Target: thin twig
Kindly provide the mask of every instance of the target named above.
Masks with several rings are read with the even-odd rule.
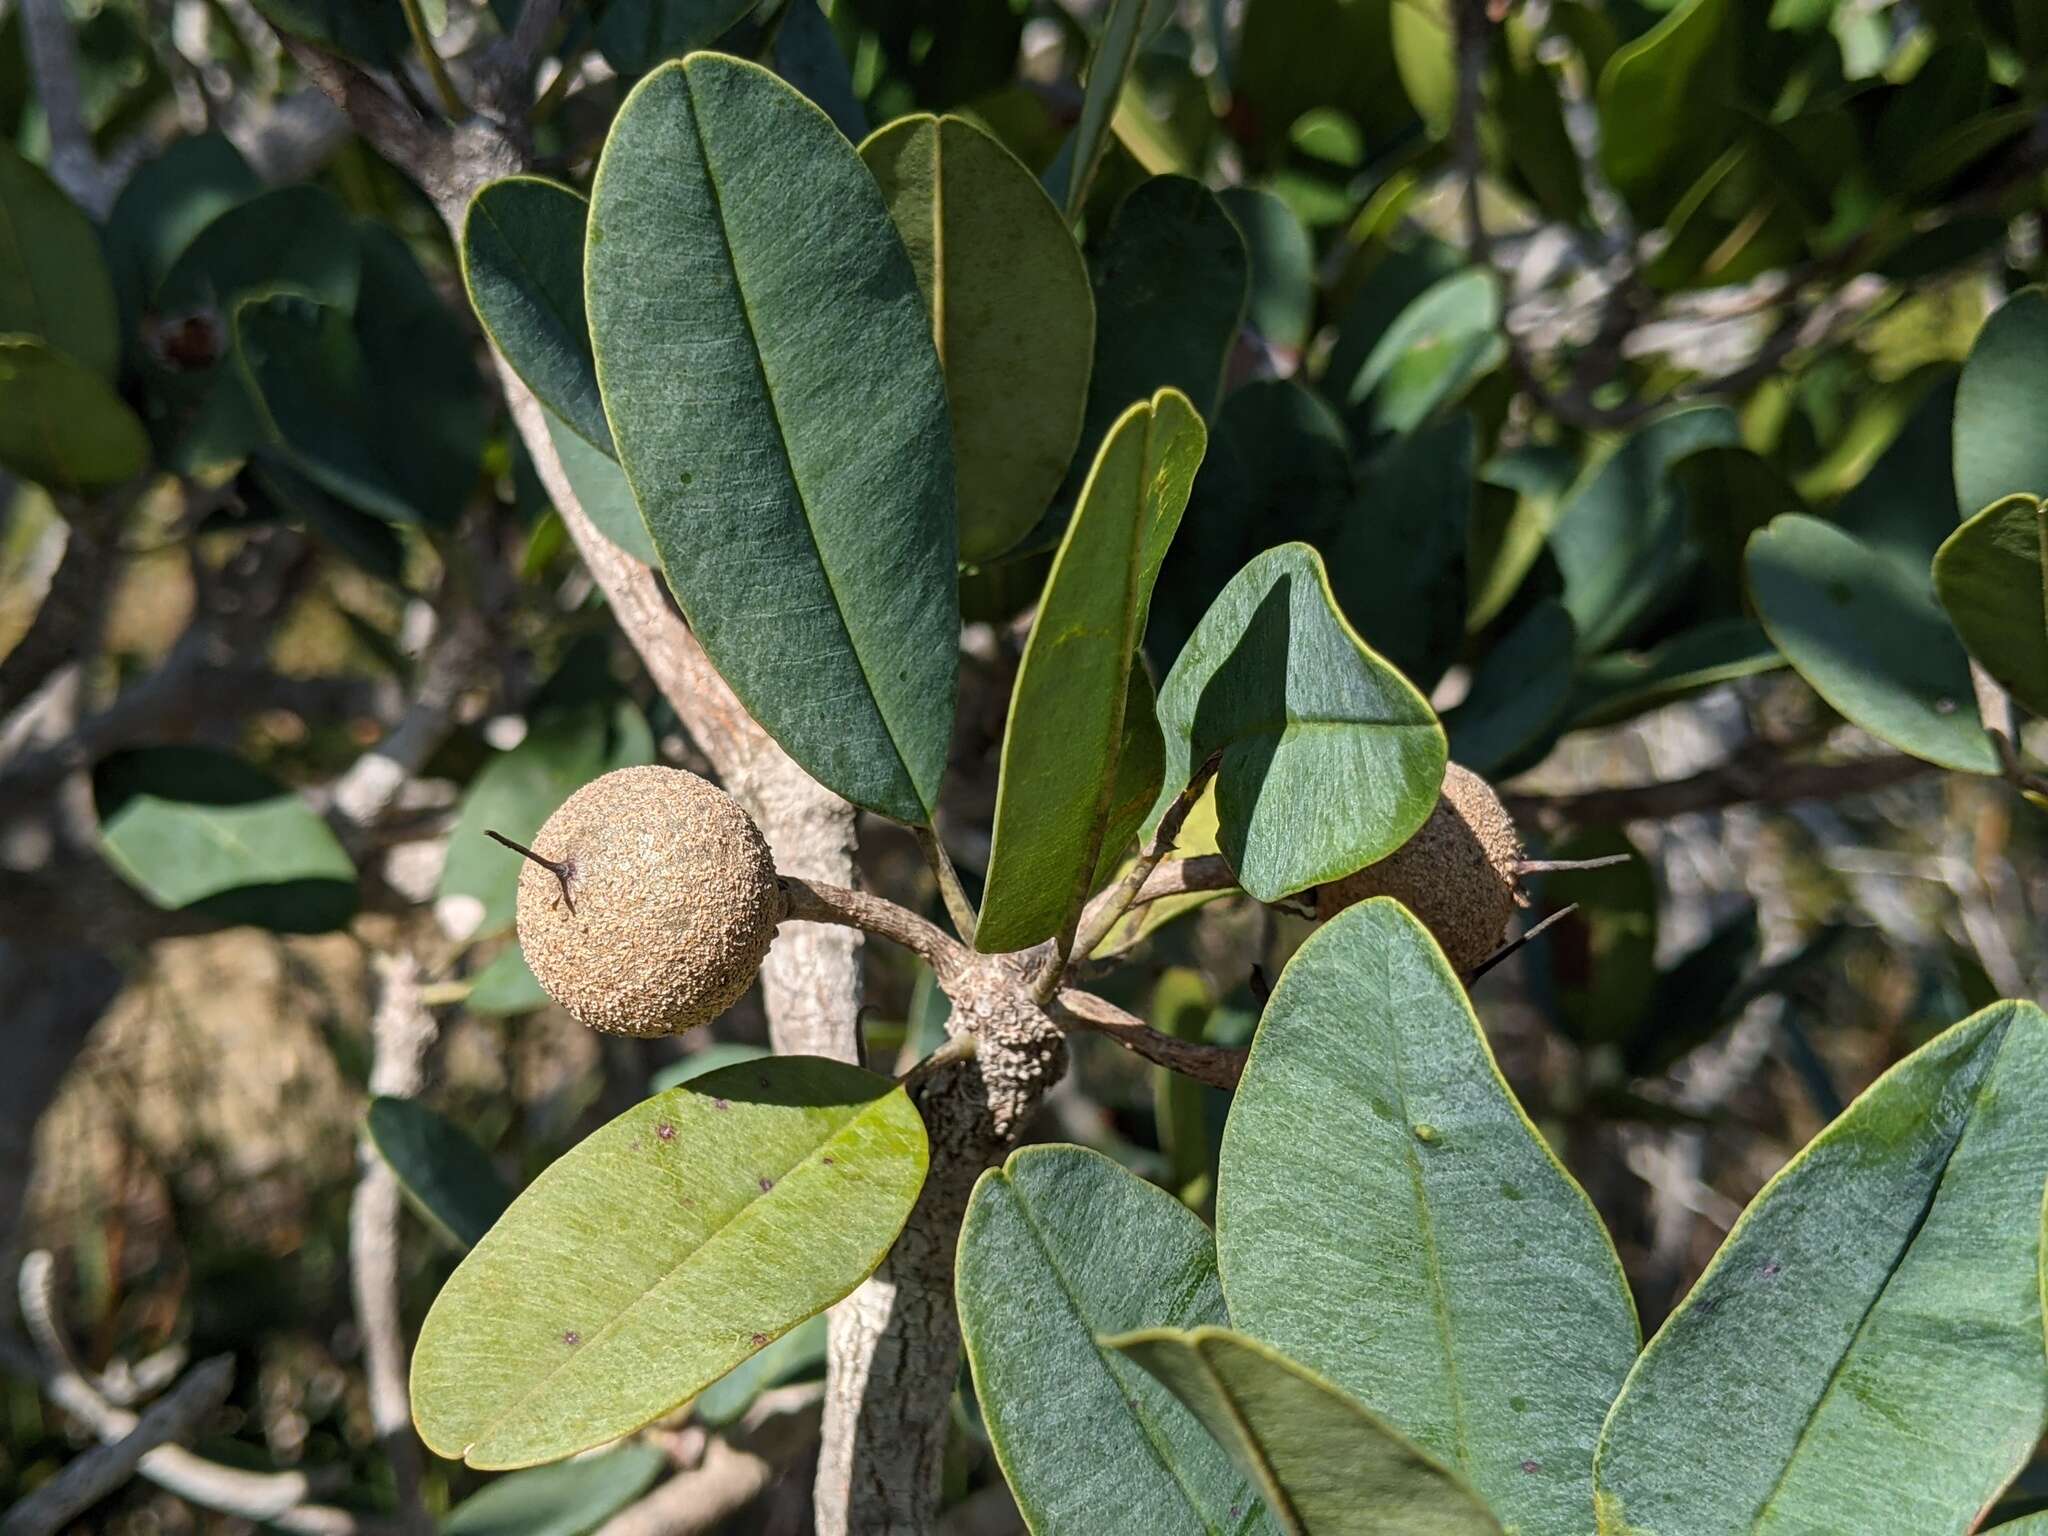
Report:
[[[135,1469],[149,1481],[190,1503],[301,1536],[392,1536],[393,1528],[337,1508],[311,1503],[313,1483],[305,1473],[256,1473],[215,1463],[175,1445],[163,1444],[142,1455]],[[38,1349],[30,1362],[0,1336],[10,1369],[32,1368],[50,1401],[86,1426],[102,1443],[117,1442],[133,1432],[140,1421],[136,1414],[109,1404],[78,1369],[56,1313],[53,1259],[41,1250],[25,1256],[18,1275],[21,1313]]]
[[[1518,859],[1509,866],[1511,873],[1518,877],[1525,875],[1590,871],[1632,862],[1637,856],[1632,853],[1619,853],[1610,855],[1584,859]]]
[[[1562,919],[1577,909],[1577,903],[1572,903],[1549,915],[1516,937],[1507,941],[1473,968],[1463,979],[1468,987]]]
[[[1680,815],[1749,803],[1786,804],[1807,800],[1832,800],[1889,787],[1938,771],[1935,765],[1900,753],[1885,753],[1837,763],[1786,763],[1745,753],[1686,778],[1556,794],[1509,794],[1503,800],[1516,820],[1534,819],[1551,826],[1610,824],[1641,820],[1665,820]]]
[[[349,1257],[355,1321],[362,1337],[372,1424],[392,1470],[399,1525],[422,1536],[434,1528],[422,1497],[423,1455],[412,1425],[408,1384],[408,1359],[399,1292],[401,1193],[396,1176],[364,1132],[358,1148],[359,1175],[350,1210]],[[412,1098],[423,1086],[425,1057],[437,1033],[436,1020],[420,998],[421,970],[417,959],[409,953],[377,957],[381,991],[372,1018],[373,1057],[368,1087],[373,1096]]]
[[[76,1458],[27,1497],[16,1503],[0,1521],[0,1536],[50,1536],[131,1480],[144,1457],[166,1443],[188,1440],[227,1397],[234,1375],[232,1355],[219,1355],[197,1365],[163,1397],[148,1407],[128,1434]]]
[[[893,941],[925,959],[943,983],[972,963],[974,957],[962,944],[929,921],[884,898],[823,882],[782,875],[780,880],[787,902],[786,920],[826,923],[857,929]]]
[[[117,182],[95,152],[85,119],[75,34],[62,0],[21,0],[20,12],[27,55],[50,138],[49,166],[52,177],[68,196],[98,220],[105,219],[118,190]]]
[[[1197,769],[1163,816],[1149,844],[1114,887],[1091,901],[1078,918],[1075,931],[1057,948],[1034,990],[1035,999],[1042,1004],[1052,997],[1074,963],[1090,957],[1134,903],[1148,880],[1174,846],[1184,823],[1219,768],[1221,752],[1211,754]]]
[[[942,900],[961,940],[970,947],[974,944],[978,914],[966,894],[935,821],[930,824],[911,828],[918,845],[937,881]]]
[[[1054,1000],[1053,1017],[1063,1028],[1105,1035],[1138,1056],[1182,1075],[1226,1090],[1237,1086],[1248,1054],[1247,1050],[1186,1040],[1157,1030],[1134,1015],[1093,994],[1063,987]]]
[[[1236,874],[1224,857],[1218,854],[1205,854],[1164,861],[1152,871],[1129,905],[1133,909],[1167,898],[1187,894],[1232,892],[1238,889]]]

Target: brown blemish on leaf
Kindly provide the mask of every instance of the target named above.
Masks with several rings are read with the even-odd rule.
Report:
[[[671,1123],[663,1121],[656,1128],[656,1135],[662,1142],[673,1142],[676,1136],[675,1128]]]
[[[760,1188],[764,1193],[771,1191],[774,1186],[774,1180],[766,1176],[761,1176],[758,1182]]]
[[[562,1336],[562,1342],[569,1347],[573,1348],[579,1345],[581,1341],[580,1333],[572,1329],[564,1332]]]

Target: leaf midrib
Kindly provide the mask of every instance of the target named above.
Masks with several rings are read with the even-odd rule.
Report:
[[[1148,1450],[1175,1485],[1190,1513],[1203,1522],[1204,1530],[1212,1530],[1197,1500],[1168,1453],[1151,1421],[1139,1411],[1134,1399],[1125,1394],[1102,1346],[1097,1341],[1098,1331],[1081,1311],[1073,1286],[1053,1255],[1053,1251],[1024,1196],[1013,1181],[1004,1176],[1026,1228],[1056,1280],[1062,1300],[1087,1337],[1100,1366],[1117,1397],[1126,1404]]]
[[[904,779],[916,801],[930,814],[923,788],[918,784],[890,713],[875,688],[874,676],[857,635],[847,619],[845,606],[803,484],[790,445],[779,402],[724,212],[724,194],[715,169],[688,65],[679,65],[685,104],[690,115],[695,143],[719,229],[720,239],[768,407],[790,483],[810,537],[810,543],[840,627]]]
[[[753,1210],[772,1199],[785,1180],[806,1168],[863,1123],[901,1090],[895,1090],[867,1103],[796,1160],[784,1166],[774,1177],[771,1187],[748,1199],[708,1232],[687,1253],[618,1307],[617,1311],[575,1353],[561,1360],[506,1408],[485,1423],[461,1450],[464,1458],[519,1413],[559,1375],[594,1352],[629,1320],[638,1307],[690,1269],[720,1238],[744,1221]]]
[[[1810,1406],[1795,1440],[1769,1490],[1751,1518],[1749,1528],[1752,1533],[1761,1531],[1801,1454],[1811,1429],[1841,1383],[1846,1367],[1867,1332],[1878,1309],[1918,1239],[1939,1200],[1954,1157],[1972,1127],[1985,1085],[1995,1072],[2007,1035],[2001,1030],[1997,1044],[1991,1047],[1992,1057],[1971,1086],[1968,1105],[1958,1118],[1957,1130],[1943,1156],[1941,1173],[1932,1183],[1921,1208],[1886,1269],[1884,1281],[1874,1291],[1866,1305],[1851,1336],[1834,1363],[1822,1392]]]

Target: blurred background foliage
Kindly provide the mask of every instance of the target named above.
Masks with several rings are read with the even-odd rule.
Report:
[[[1858,709],[1789,671],[1744,574],[1749,535],[1787,511],[1833,524],[1921,598],[1933,552],[1969,513],[1967,421],[2006,439],[2048,439],[2048,346],[1977,386],[2003,413],[1958,414],[1960,370],[1994,308],[2045,276],[2040,208],[2048,159],[2048,10],[2027,0],[1494,0],[1160,0],[1152,5],[1079,221],[1099,314],[1084,456],[1127,401],[1178,384],[1211,421],[1211,448],[1156,598],[1146,656],[1161,675],[1213,596],[1250,554],[1289,537],[1317,544],[1355,626],[1438,704],[1457,759],[1503,784],[1537,854],[1635,860],[1538,882],[1534,913],[1578,909],[1474,989],[1510,1081],[1602,1209],[1653,1328],[1769,1174],[1890,1062],[1995,995],[2048,997],[2048,821],[1991,768],[1943,774],[1871,742]],[[238,1385],[196,1445],[220,1463],[312,1472],[334,1505],[376,1512],[392,1495],[368,1411],[346,1254],[377,1007],[406,985],[440,1022],[421,1122],[370,1121],[385,1155],[451,1130],[483,1150],[467,1186],[407,1218],[402,1304],[413,1326],[462,1252],[447,1210],[521,1185],[581,1135],[650,1090],[766,1040],[759,1000],[678,1041],[598,1040],[546,1006],[509,937],[516,863],[477,834],[527,837],[567,791],[612,765],[702,761],[604,613],[498,401],[442,223],[418,188],[349,133],[274,28],[382,71],[429,113],[438,88],[395,0],[0,0],[0,228],[31,233],[42,267],[0,246],[6,289],[0,416],[49,415],[42,439],[0,427],[0,708],[0,924],[27,1083],[48,1030],[27,981],[37,947],[85,944],[115,969],[86,988],[106,1010],[39,1125],[32,1096],[2,1137],[35,1154],[18,1243],[60,1255],[63,1311],[88,1370],[231,1352]],[[532,124],[540,168],[580,186],[625,87],[659,60],[707,43],[766,60],[854,138],[908,111],[954,111],[1000,138],[1063,201],[1100,6],[1081,0],[608,0],[569,8]],[[1105,993],[1174,1034],[1242,1044],[1305,916],[1194,897],[1155,916]],[[1084,1037],[1038,1134],[1100,1148],[1207,1213],[1225,1097]],[[1063,502],[1035,536],[962,576],[970,623],[947,818],[969,884],[983,865],[1005,700]],[[448,735],[369,824],[334,824],[338,788],[425,688],[456,610],[478,616]],[[939,1039],[946,1000],[907,956],[869,945],[864,1049],[872,1066],[908,1062]],[[48,1478],[80,1442],[26,1376],[0,1383],[0,1501]],[[948,1475],[959,1530],[1005,1530],[1000,1478],[966,1392]],[[458,61],[516,25],[518,1],[420,3],[432,48]],[[756,1390],[823,1371],[815,1329],[751,1363],[696,1422],[735,1423]],[[81,1527],[126,1532],[235,1528],[138,1481]],[[909,836],[870,820],[859,855],[868,884],[940,912]],[[729,1530],[807,1530],[809,1470],[799,1450]],[[36,16],[72,23],[76,100],[50,112]],[[637,1461],[563,1495],[584,1530],[655,1476]],[[196,854],[220,825],[261,826],[260,851],[215,867]],[[446,1511],[485,1479],[436,1463],[426,1498]],[[47,664],[32,653],[62,603],[86,614]]]

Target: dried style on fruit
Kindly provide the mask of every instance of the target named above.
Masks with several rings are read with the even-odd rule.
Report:
[[[1526,903],[1516,875],[1524,851],[1517,830],[1496,793],[1482,778],[1453,763],[1447,768],[1437,807],[1416,834],[1386,859],[1316,890],[1317,918],[1325,920],[1346,907],[1375,896],[1392,896],[1409,908],[1429,929],[1455,969],[1462,974],[1474,969],[1500,946],[1515,908]]]
[[[550,996],[580,1022],[602,1031],[643,1036],[674,1034],[710,1021],[738,1001],[759,969],[785,907],[768,846],[750,817],[731,797],[689,771],[653,766],[621,769],[594,780],[562,803],[537,834],[518,889],[517,928],[527,963]]]

